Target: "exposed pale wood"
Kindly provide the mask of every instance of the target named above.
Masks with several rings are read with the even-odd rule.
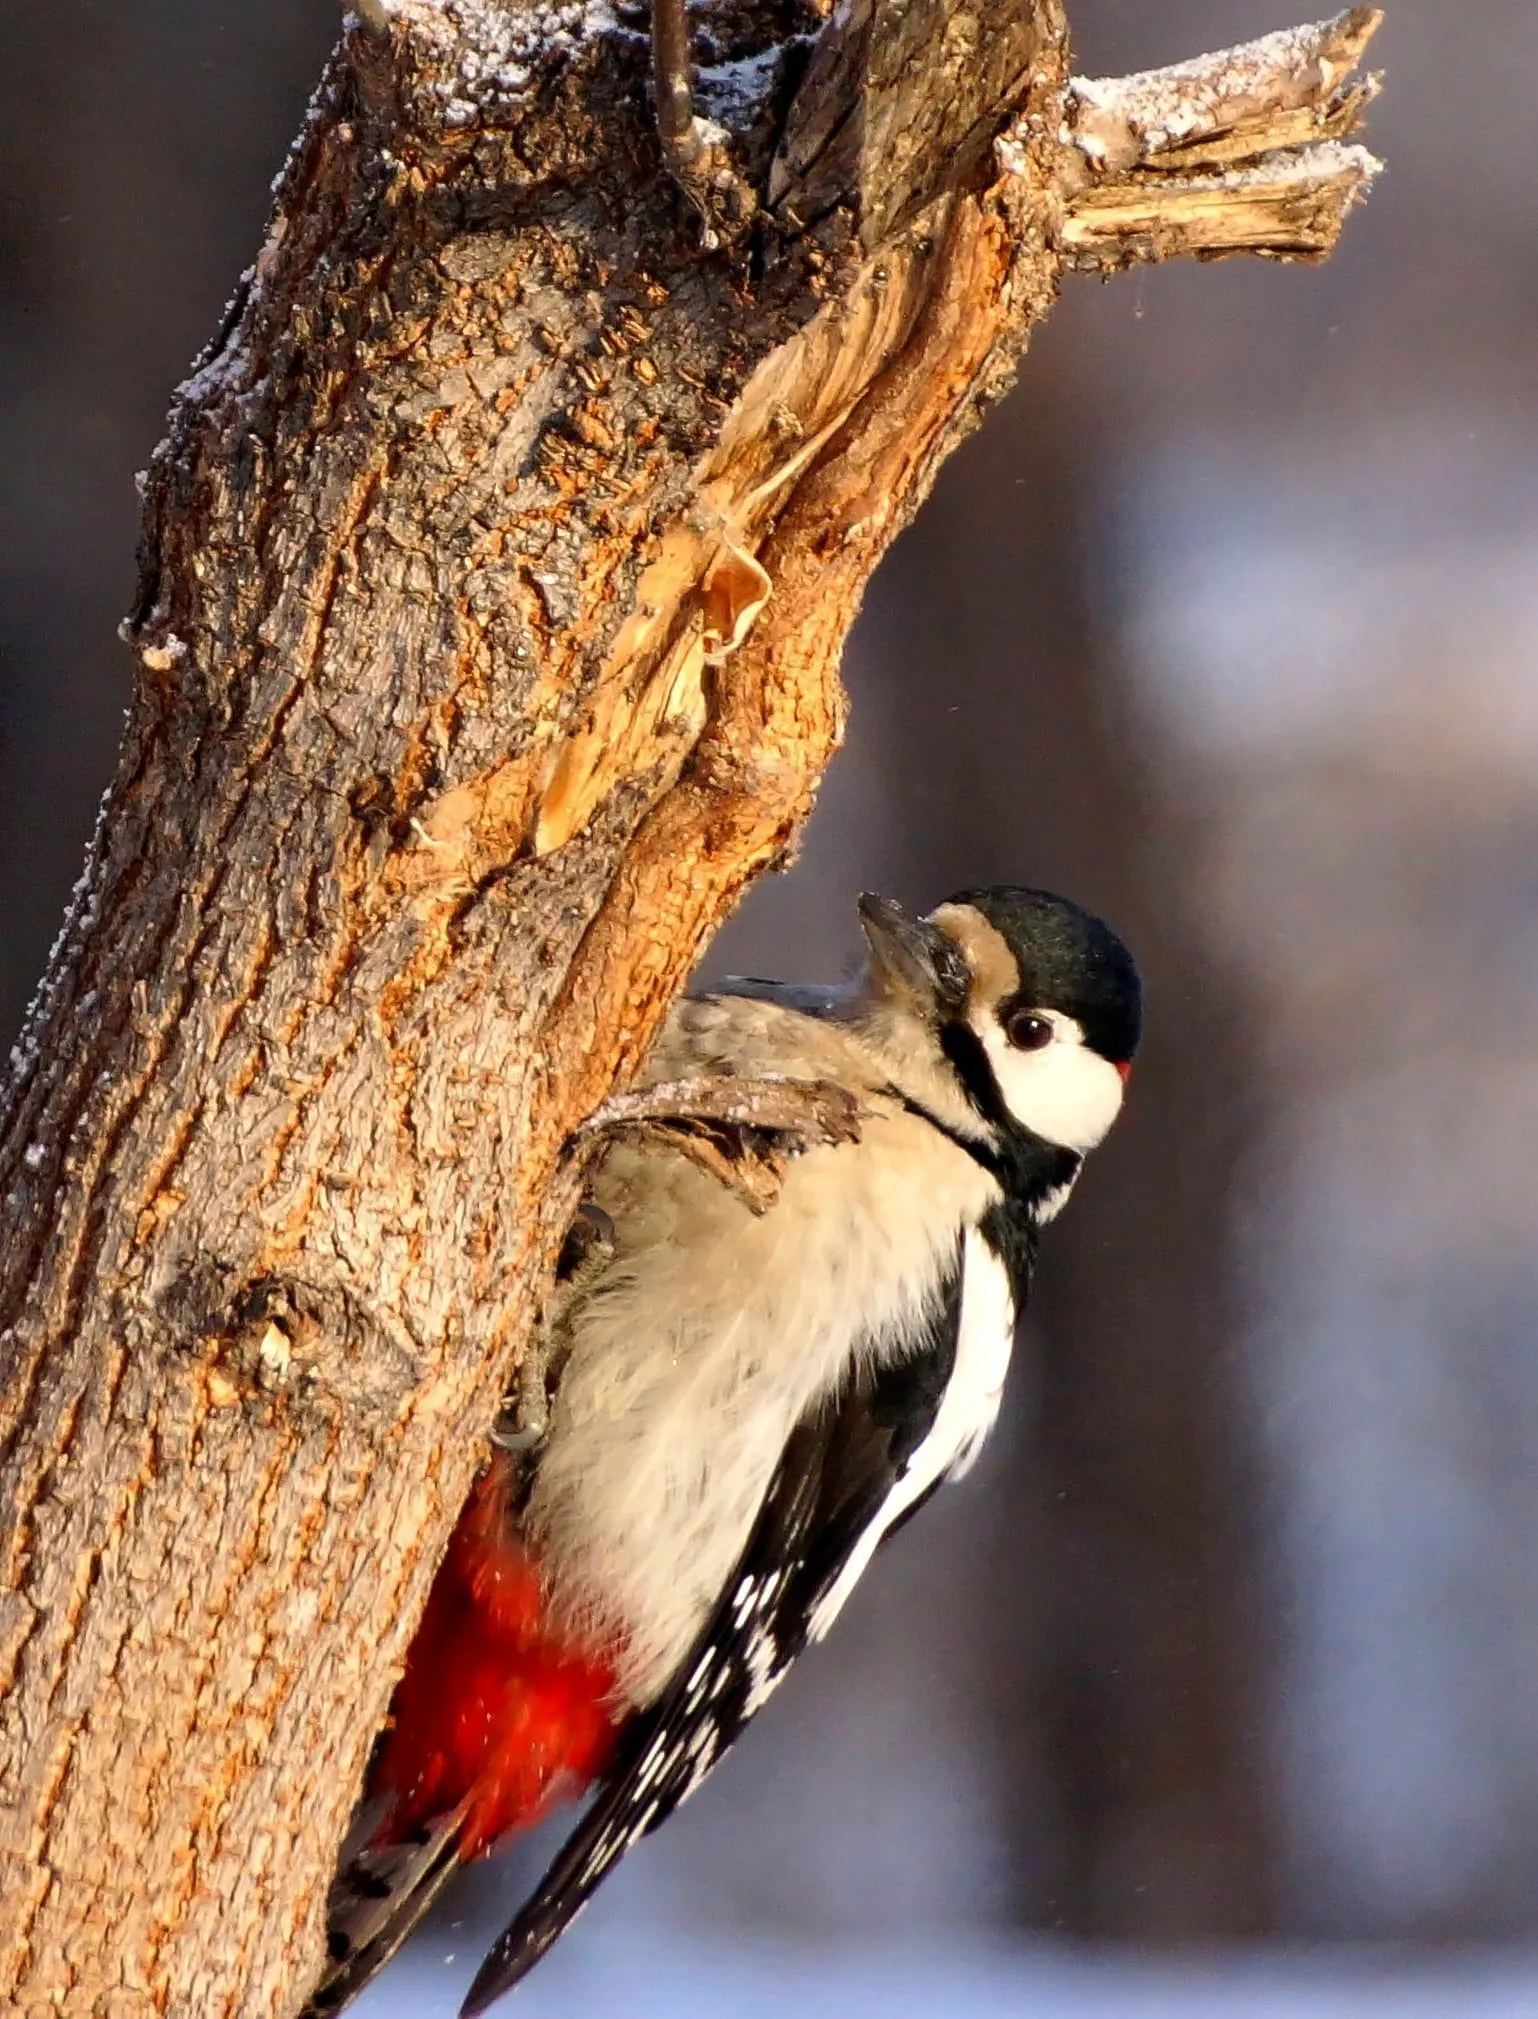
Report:
[[[1114,269],[1184,255],[1213,259],[1241,252],[1279,259],[1317,259],[1332,251],[1350,209],[1359,201],[1380,166],[1365,148],[1326,143],[1278,150],[1260,162],[1202,174],[1127,179],[1086,190],[1076,197],[1061,227],[1058,241],[1077,266]]]
[[[0,1119],[0,1995],[18,2012],[213,2018],[283,2012],[313,1969],[323,1886],[410,1631],[505,1389],[575,1197],[571,1136],[634,1066],[704,940],[748,880],[789,850],[844,721],[837,657],[870,573],[1053,299],[1085,160],[1064,120],[1065,26],[1057,0],[886,1],[833,17],[798,89],[788,49],[822,10],[742,0],[739,45],[761,50],[751,103],[707,71],[699,93],[777,221],[752,247],[704,258],[650,127],[644,41],[583,12],[470,0],[373,0],[349,22],[279,186],[270,230],[219,339],[179,395],[146,485],[133,710],[95,847],[12,1068]]]

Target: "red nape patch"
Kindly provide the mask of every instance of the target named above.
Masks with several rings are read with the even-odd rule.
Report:
[[[392,1724],[369,1791],[395,1797],[380,1838],[396,1841],[418,1825],[466,1803],[459,1855],[471,1859],[511,1831],[533,1825],[558,1799],[578,1795],[606,1763],[614,1738],[611,1666],[543,1627],[543,1592],[537,1567],[518,1536],[508,1505],[512,1470],[499,1454],[471,1493],[434,1586],[392,1705]]]

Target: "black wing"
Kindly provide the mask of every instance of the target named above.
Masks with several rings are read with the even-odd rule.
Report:
[[[629,1848],[657,1827],[694,1791],[745,1728],[820,1627],[817,1615],[932,1430],[956,1362],[962,1291],[960,1246],[939,1303],[912,1357],[893,1367],[861,1366],[847,1392],[810,1413],[793,1431],[737,1570],[676,1676],[656,1702],[634,1714],[623,1730],[617,1756],[590,1805],[529,1901],[491,1949],[462,2006],[462,2019],[473,2019],[522,1978],[549,1949]]]

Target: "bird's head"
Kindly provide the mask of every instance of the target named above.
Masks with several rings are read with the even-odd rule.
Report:
[[[958,893],[921,920],[909,918],[893,900],[863,895],[858,905],[871,956],[866,988],[896,1022],[922,1025],[928,1050],[937,1047],[970,1110],[995,1131],[1025,1130],[1047,1143],[1082,1154],[1100,1143],[1119,1111],[1141,1027],[1141,988],[1134,961],[1118,937],[1098,918],[1067,900],[1033,888],[1001,886]]]

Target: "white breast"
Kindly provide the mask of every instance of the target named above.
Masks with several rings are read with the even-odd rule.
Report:
[[[811,1636],[818,1640],[828,1631],[885,1536],[942,1478],[963,1476],[973,1464],[997,1417],[1012,1350],[1016,1315],[1008,1272],[974,1228],[966,1234],[963,1252],[963,1285],[956,1358],[953,1372],[931,1430],[812,1618]]]
[[[636,1704],[654,1696],[687,1652],[740,1557],[791,1430],[818,1398],[836,1391],[870,1339],[911,1340],[935,1306],[960,1227],[975,1224],[999,1196],[997,1181],[946,1137],[894,1105],[866,1122],[859,1143],[809,1152],[791,1164],[778,1202],[759,1219],[714,1179],[678,1157],[619,1146],[601,1173],[596,1196],[616,1222],[617,1259],[573,1323],[571,1344],[527,1514],[556,1605],[575,1625],[624,1639],[621,1690]],[[971,1449],[991,1420],[1008,1344],[1007,1283],[990,1259],[967,1270],[963,1355],[933,1433],[913,1462],[913,1491]]]

